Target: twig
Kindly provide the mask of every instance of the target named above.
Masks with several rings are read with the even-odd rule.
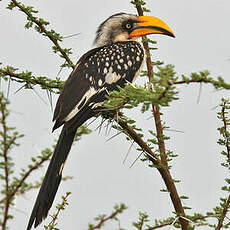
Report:
[[[11,0],[22,12],[26,14],[29,19],[33,22],[40,28],[41,32],[45,34],[53,43],[57,49],[61,54],[62,56],[66,61],[69,65],[70,66],[74,69],[74,65],[67,54],[66,53],[61,47],[59,44],[57,39],[53,36],[51,34],[40,21],[29,12],[26,9],[23,5],[15,0]]]
[[[95,218],[98,219],[100,219],[99,223],[95,225],[90,225],[88,229],[89,230],[93,230],[100,229],[107,221],[111,220],[116,219],[117,215],[123,212],[127,207],[123,204],[119,205],[121,206],[116,206],[114,207],[115,211],[111,213],[112,214],[106,217],[107,216],[103,215],[99,218]]]
[[[0,95],[0,121],[2,128],[0,132],[1,139],[0,144],[0,157],[4,159],[0,162],[1,163],[1,167],[0,167],[3,171],[3,175],[1,175],[1,179],[3,179],[4,186],[3,187],[1,191],[1,193],[5,195],[5,201],[3,205],[1,206],[3,217],[0,223],[3,230],[7,228],[6,224],[7,224],[8,219],[10,219],[9,210],[12,201],[12,197],[9,195],[12,189],[10,181],[10,174],[12,174],[12,170],[13,164],[11,157],[10,158],[9,153],[10,149],[14,146],[17,146],[16,140],[24,135],[19,135],[16,131],[14,132],[11,131],[15,129],[12,127],[7,126],[7,117],[9,114],[9,110],[7,109],[8,99],[4,97],[4,96],[1,92]]]
[[[25,180],[29,177],[31,173],[39,167],[46,161],[50,158],[50,155],[47,154],[44,158],[43,156],[40,161],[36,162],[33,166],[29,167],[28,171],[24,173],[23,174],[22,178],[21,178],[17,184],[17,185],[12,191],[8,192],[8,195],[4,198],[1,200],[0,199],[0,204],[4,202],[6,202],[7,199],[9,199],[13,198],[15,194],[16,194],[23,184]]]
[[[226,112],[225,110],[227,105],[227,101],[225,99],[223,102],[222,110],[221,110],[223,125],[224,123],[223,129],[224,127],[224,132],[223,136],[224,136],[226,140],[225,144],[227,151],[227,159],[229,163],[230,161],[230,152],[229,139],[228,132],[227,128],[228,124],[226,116]],[[216,230],[220,230],[223,226],[224,218],[225,220],[228,210],[229,212],[230,206],[230,194],[227,199],[226,199],[222,205],[223,209],[218,219],[218,223],[216,229]]]
[[[229,132],[227,130],[227,122],[225,114],[226,103],[228,102],[224,101],[223,103],[222,112],[221,110],[222,114],[224,127],[225,133]],[[227,136],[226,141],[227,156],[228,160],[230,160],[230,148],[229,143],[229,139]]]
[[[211,84],[217,89],[221,89],[221,88],[229,90],[230,88],[230,84],[227,83],[223,81],[223,79],[218,78],[220,79],[214,80],[214,79],[210,77],[211,78],[207,78],[206,76],[201,76],[197,79],[190,79],[177,81],[169,83],[169,84],[174,85],[180,85],[194,83],[207,83]]]
[[[16,81],[20,83],[24,83],[27,85],[27,88],[31,88],[34,85],[39,85],[44,89],[50,89],[48,90],[54,89],[58,89],[58,93],[59,91],[64,83],[64,82],[57,79],[56,80],[52,80],[48,78],[44,77],[36,77],[31,74],[31,72],[14,73],[16,69],[12,67],[7,67],[5,68],[0,68],[0,76],[9,76],[11,80]],[[26,89],[26,86],[24,86],[25,87]]]
[[[173,222],[168,222],[170,223],[164,223],[157,226],[151,227],[150,227],[144,230],[153,230],[161,228],[167,226],[171,226],[169,225],[173,224]]]
[[[8,217],[8,213],[10,204],[9,191],[9,168],[8,156],[8,152],[10,145],[11,144],[7,144],[7,133],[6,120],[5,107],[3,104],[3,99],[4,98],[0,97],[1,111],[2,121],[3,135],[2,133],[3,141],[3,151],[4,167],[4,171],[5,189],[6,199],[4,207],[4,211],[2,224],[2,228],[3,230],[6,229],[6,224]],[[15,136],[14,141],[16,138]]]
[[[218,219],[218,224],[216,228],[216,230],[220,230],[223,226],[223,223],[228,211],[229,211],[230,205],[230,196],[229,194],[228,198],[224,204],[224,207],[222,213],[221,213],[219,218]]]
[[[168,226],[175,225],[173,224],[177,223],[179,218],[177,216],[177,218],[171,221],[164,223],[156,225],[156,226],[145,228],[145,230],[153,230],[162,228]],[[188,219],[190,221],[195,224],[196,222],[197,221],[202,220],[200,221],[205,220],[209,218],[216,218],[216,215],[207,215],[205,216],[199,216],[194,218]],[[202,225],[209,225],[206,223],[196,223],[199,224],[195,226]]]
[[[67,192],[65,196],[62,196],[62,203],[57,205],[57,212],[51,216],[52,218],[52,219],[48,225],[49,226],[44,227],[49,230],[53,230],[57,229],[55,227],[57,223],[56,222],[60,213],[61,210],[64,210],[66,205],[68,205],[67,199],[68,197],[71,193],[72,192]]]

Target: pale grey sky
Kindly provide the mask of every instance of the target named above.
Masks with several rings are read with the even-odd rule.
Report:
[[[74,176],[73,180],[62,183],[56,196],[55,205],[60,199],[61,195],[68,191],[73,192],[69,199],[70,204],[64,213],[60,215],[59,225],[60,229],[87,229],[87,224],[100,213],[109,213],[115,203],[124,202],[129,208],[121,217],[122,228],[135,229],[130,225],[136,218],[139,211],[147,211],[151,219],[170,217],[173,210],[168,194],[158,192],[164,186],[158,172],[139,161],[130,169],[129,167],[138,155],[133,147],[125,164],[121,164],[130,146],[122,135],[108,142],[105,141],[111,136],[105,136],[103,131],[99,135],[97,131],[85,137],[72,148],[64,174]],[[229,97],[229,92],[225,91],[216,92],[212,87],[203,85],[201,97],[198,105],[199,85],[179,87],[180,100],[173,102],[171,108],[164,108],[164,119],[170,128],[183,131],[185,133],[167,132],[171,137],[167,147],[180,155],[173,162],[172,176],[182,181],[177,186],[180,195],[186,195],[190,197],[184,204],[192,207],[193,212],[204,212],[218,204],[220,195],[220,188],[224,183],[224,172],[220,165],[220,149],[217,145],[218,133],[216,129],[219,125],[214,108],[219,103],[222,96]],[[147,0],[147,7],[152,10],[151,15],[161,18],[175,31],[176,39],[157,35],[152,37],[158,41],[158,50],[154,52],[153,58],[163,60],[167,64],[174,64],[178,74],[186,74],[206,69],[210,70],[213,76],[221,76],[229,83],[230,57],[230,33],[229,26],[230,4],[229,0],[221,0],[185,1],[181,0],[167,1]],[[50,21],[51,27],[65,36],[77,33],[80,35],[65,40],[63,46],[73,48],[72,60],[76,61],[84,53],[91,49],[96,29],[99,24],[109,16],[117,12],[137,13],[129,1],[121,0],[111,1],[105,0],[63,1],[27,0],[22,3],[32,5],[40,11],[39,16]],[[11,65],[17,67],[21,70],[30,70],[36,75],[43,75],[54,79],[57,75],[62,60],[51,51],[51,43],[44,37],[39,36],[34,30],[24,30],[25,16],[16,10],[12,12],[5,9],[7,1],[1,3],[0,25],[1,29],[0,46],[0,61],[5,65]],[[16,125],[19,131],[25,134],[20,147],[14,152],[17,160],[15,167],[18,170],[29,162],[30,158],[46,147],[50,146],[58,135],[59,131],[51,134],[52,122],[52,113],[45,92],[35,89],[45,99],[46,104],[31,90],[14,93],[21,85],[12,82],[10,94],[12,112],[10,120],[12,125]],[[38,191],[33,191],[16,200],[16,204],[14,212],[16,218],[11,221],[10,229],[24,229],[26,225]],[[153,127],[153,120],[149,119],[150,113],[143,114],[137,109],[130,114],[145,128]],[[45,174],[45,166],[30,178],[37,179]],[[68,77],[70,70],[61,72],[60,76],[64,81]],[[117,229],[114,224],[104,226],[105,230]],[[93,129],[99,124],[99,120],[89,127]],[[1,90],[7,90],[6,84],[3,84]],[[42,225],[37,229],[43,229]]]

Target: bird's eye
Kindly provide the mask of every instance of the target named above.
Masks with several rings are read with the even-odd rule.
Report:
[[[124,22],[122,26],[124,30],[129,31],[131,31],[134,25],[134,22],[130,20],[125,22]]]
[[[129,30],[130,29],[132,28],[132,24],[128,23],[125,25],[125,28]]]

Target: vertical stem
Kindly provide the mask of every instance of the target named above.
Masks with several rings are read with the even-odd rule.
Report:
[[[165,143],[163,139],[163,128],[160,115],[160,111],[159,107],[152,104],[153,113],[155,124],[157,134],[158,146],[160,152],[161,158],[161,164],[165,167],[159,167],[158,170],[161,175],[168,190],[175,210],[178,216],[180,216],[185,217],[185,213],[179,196],[173,179],[170,173],[168,166],[167,159],[167,155],[165,145]],[[146,65],[147,67],[149,80],[150,80],[154,77],[153,68],[153,64],[152,64],[148,42],[144,41],[143,40],[143,44],[146,54]],[[183,218],[179,218],[179,221],[183,230],[187,230],[188,225],[188,221]],[[137,11],[140,16],[143,16],[143,10],[141,6],[138,1],[139,0],[135,0],[136,6]]]
[[[155,122],[156,129],[157,135],[158,145],[161,156],[161,161],[163,165],[167,168],[168,168],[167,156],[166,152],[165,143],[163,139],[163,129],[161,121],[160,112],[159,107],[156,106],[152,104],[153,113]]]
[[[225,134],[222,134],[226,140],[225,147],[226,145],[227,158],[227,162],[229,162],[230,164],[230,153],[229,138],[227,132],[228,134],[228,124],[226,114],[226,106],[228,106],[226,101],[223,102],[222,111],[222,119],[224,127]],[[216,228],[214,229],[219,230],[223,227],[224,218],[225,219],[228,212],[230,208],[230,194],[226,200],[223,205],[224,207],[219,218],[218,219],[218,223]]]
[[[3,220],[1,226],[2,224],[2,230],[5,230],[6,228],[6,224],[8,217],[8,213],[10,204],[10,200],[8,199],[9,189],[9,181],[8,164],[8,159],[7,155],[8,151],[7,142],[7,129],[5,121],[6,115],[5,117],[4,107],[4,103],[2,100],[2,98],[0,98],[1,112],[2,119],[3,135],[3,151],[4,167],[4,171],[5,177],[4,175],[5,183],[5,194],[6,198],[4,208],[4,213]]]
[[[226,102],[225,100],[223,104],[225,105],[222,107],[222,113],[223,119],[224,129],[226,133],[227,131],[227,121],[225,116],[225,112]],[[230,151],[229,140],[227,137],[226,141],[226,145],[227,155],[228,160],[230,160]]]
[[[230,205],[230,195],[229,195],[227,200],[226,201],[224,205],[224,208],[218,221],[218,226],[217,224],[216,230],[220,230],[223,226],[223,223],[229,209]]]

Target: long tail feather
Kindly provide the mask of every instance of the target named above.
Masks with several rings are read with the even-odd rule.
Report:
[[[77,128],[73,129],[70,133],[66,125],[64,126],[59,137],[59,139],[55,149],[47,171],[39,192],[28,223],[27,230],[30,230],[34,222],[34,227],[38,226],[47,215],[50,208],[53,202],[61,180],[62,176],[62,171],[66,160],[68,155],[76,133]]]

